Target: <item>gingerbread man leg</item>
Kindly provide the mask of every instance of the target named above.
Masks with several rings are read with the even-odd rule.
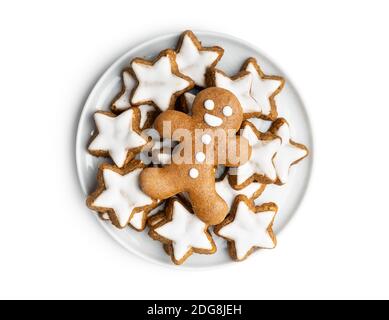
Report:
[[[228,207],[226,203],[216,192],[214,184],[209,185],[198,185],[197,188],[194,188],[188,191],[189,195],[193,208],[193,210],[199,219],[201,219],[205,223],[209,225],[215,225],[221,223],[224,219],[228,213]]]

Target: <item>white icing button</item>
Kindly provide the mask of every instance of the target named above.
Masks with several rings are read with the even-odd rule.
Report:
[[[212,139],[210,135],[208,134],[204,134],[201,139],[203,144],[207,145],[210,144]]]
[[[223,108],[223,112],[224,116],[228,117],[232,115],[233,111],[231,107],[230,106],[226,106]]]
[[[204,107],[208,110],[213,110],[214,108],[214,101],[209,99],[207,100],[205,100],[204,105]]]
[[[204,153],[203,152],[199,152],[195,154],[197,155],[195,156],[197,161],[201,163],[204,162],[206,157]]]
[[[211,114],[207,113],[205,113],[204,118],[205,123],[210,126],[213,127],[217,127],[222,125],[223,123],[223,119],[220,118]]]
[[[196,179],[199,175],[199,171],[195,168],[191,168],[189,172],[189,174],[191,178]]]

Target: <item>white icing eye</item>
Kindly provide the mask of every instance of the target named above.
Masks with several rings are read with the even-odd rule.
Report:
[[[223,109],[223,115],[227,117],[231,116],[233,113],[233,111],[231,107],[229,106],[225,106]]]
[[[209,100],[205,100],[204,103],[204,107],[208,110],[213,110],[215,105],[213,100],[207,99]]]
[[[210,135],[208,134],[204,134],[201,138],[203,144],[207,145],[210,144],[212,139]]]
[[[204,162],[206,157],[204,153],[202,152],[197,152],[195,158],[196,156],[196,161],[201,162],[199,163],[203,163]]]
[[[199,171],[195,168],[191,168],[189,172],[189,176],[194,179],[196,179],[199,175]]]

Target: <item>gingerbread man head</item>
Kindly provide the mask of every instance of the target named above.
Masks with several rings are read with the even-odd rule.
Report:
[[[190,157],[183,162],[174,162],[161,168],[147,168],[141,173],[140,181],[143,191],[153,199],[161,200],[166,199],[183,192],[188,194],[194,213],[209,226],[222,222],[228,213],[228,207],[224,200],[218,195],[215,189],[215,166],[221,164],[228,166],[237,166],[242,164],[249,158],[251,150],[248,140],[235,135],[241,125],[243,118],[242,110],[238,99],[229,91],[219,88],[207,88],[199,93],[194,101],[192,110],[193,116],[174,110],[168,110],[159,115],[155,121],[154,126],[163,138],[175,139],[175,132],[184,131],[189,134],[189,142],[182,143],[190,148]],[[223,139],[215,139],[212,135],[220,136],[222,132]],[[165,131],[167,125],[171,130]]]
[[[198,93],[193,103],[192,109],[193,121],[196,122],[198,127],[211,128],[215,128],[227,130],[233,130],[238,131],[241,125],[243,118],[243,111],[237,98],[230,91],[220,88],[213,87],[205,89]]]

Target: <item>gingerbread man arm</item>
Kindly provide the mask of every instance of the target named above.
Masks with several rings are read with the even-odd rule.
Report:
[[[240,166],[247,162],[250,158],[252,149],[247,139],[241,136],[237,136],[232,139],[228,139],[227,143],[226,154],[226,162],[225,166],[230,167],[235,167]]]
[[[161,137],[169,139],[176,140],[174,138],[180,135],[183,130],[193,130],[194,126],[193,122],[192,117],[182,112],[177,111],[173,110],[169,110],[160,114],[156,119],[154,125],[155,129],[157,130]]]

